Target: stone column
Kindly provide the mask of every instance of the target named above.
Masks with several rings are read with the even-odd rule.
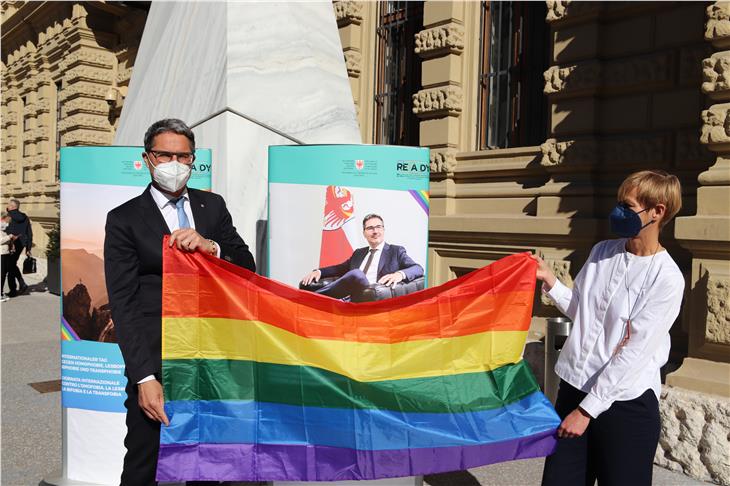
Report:
[[[730,49],[730,2],[716,2],[707,8],[706,40],[710,41],[715,49],[726,49],[716,52],[702,62],[704,82],[701,89],[715,103],[701,113],[702,129],[700,141],[716,154],[715,164],[698,176],[697,203],[696,215],[678,218],[675,229],[675,237],[693,253],[690,297],[687,303],[690,309],[689,334],[689,356],[714,362],[711,368],[717,370],[708,374],[708,366],[693,359],[687,361],[679,371],[668,378],[668,383],[705,391],[714,391],[730,398],[730,309],[727,304],[730,299]],[[701,367],[702,371],[688,381],[688,374],[695,367]]]
[[[715,164],[698,176],[696,215],[677,218],[674,237],[693,254],[689,294],[685,306],[689,335],[688,356],[677,371],[667,376],[662,402],[663,434],[655,460],[658,464],[674,469],[681,469],[692,476],[725,484],[730,484],[730,466],[727,459],[728,447],[727,432],[730,428],[730,311],[730,299],[730,2],[715,2],[708,7],[705,38],[718,51],[702,61],[703,78],[702,91],[715,103],[701,113],[702,127],[700,141],[716,155]]]
[[[420,144],[431,149],[431,170],[438,180],[440,174],[453,173],[456,165],[455,156],[460,145],[462,131],[463,80],[462,55],[464,48],[464,26],[465,10],[470,7],[478,13],[478,7],[460,2],[440,2],[434,1],[424,3],[424,29],[416,35],[416,46],[415,51],[422,59],[422,89],[413,96],[413,111],[420,119]],[[438,212],[440,208],[435,207],[431,210]]]

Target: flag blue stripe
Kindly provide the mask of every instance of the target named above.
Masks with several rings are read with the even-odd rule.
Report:
[[[363,450],[382,450],[445,447],[485,444],[519,438],[557,428],[560,420],[542,393],[535,392],[522,399],[497,409],[452,414],[444,413],[408,413],[374,409],[359,410],[302,406],[250,401],[171,401],[164,406],[171,421],[168,427],[162,426],[161,444],[187,444],[198,443],[221,444],[250,443],[330,446]]]

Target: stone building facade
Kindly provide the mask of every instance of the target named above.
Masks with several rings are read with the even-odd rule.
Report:
[[[149,2],[40,2],[2,1],[2,49],[2,117],[0,122],[2,130],[1,202],[3,209],[10,197],[21,201],[21,210],[29,215],[33,223],[35,255],[43,258],[47,240],[46,233],[59,219],[58,205],[59,185],[59,147],[85,145],[108,145],[112,143],[114,131],[121,109],[144,26]]]
[[[728,431],[730,427],[730,185],[730,77],[730,8],[726,2],[587,2],[552,0],[542,2],[423,2],[419,11],[400,2],[333,2],[364,143],[393,143],[380,137],[379,101],[391,90],[381,82],[389,66],[414,64],[420,83],[413,89],[408,108],[417,118],[417,131],[410,139],[431,148],[431,210],[429,243],[430,285],[439,284],[513,252],[540,252],[562,280],[570,284],[595,242],[609,238],[607,220],[620,181],[631,171],[659,167],[679,176],[682,182],[684,207],[675,222],[663,229],[663,242],[683,270],[687,284],[682,313],[672,330],[673,347],[662,404],[664,428],[655,463],[709,481],[730,484]],[[498,77],[504,72],[518,80],[517,88],[501,96],[512,101],[511,129],[499,137],[500,126],[492,122],[504,105],[492,103]],[[546,300],[536,300],[535,314],[544,318],[558,313]],[[392,29],[400,23],[414,23],[413,44]],[[523,137],[519,132],[531,124],[537,129]],[[498,56],[514,58],[506,70]],[[413,51],[398,50],[392,42],[404,43]],[[546,45],[544,63],[535,46]],[[530,71],[539,76],[540,86],[530,81]],[[528,63],[518,56],[533,49]],[[534,19],[537,12],[542,16],[542,27]],[[544,124],[529,121],[544,116]],[[394,53],[403,59],[386,59]]]

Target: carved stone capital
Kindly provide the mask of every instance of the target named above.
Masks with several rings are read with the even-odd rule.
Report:
[[[333,6],[338,27],[342,27],[351,24],[361,25],[363,17],[363,2],[342,0],[340,1],[334,1]]]
[[[540,147],[542,153],[542,157],[539,163],[544,167],[548,167],[571,164],[569,165],[590,164],[595,158],[597,153],[595,140],[591,139],[559,141],[555,139],[547,139]]]
[[[706,94],[710,95],[714,100],[723,97],[730,97],[730,51],[724,51],[713,54],[710,58],[702,60],[702,72],[703,76],[702,91]]]
[[[453,148],[444,148],[440,149],[430,149],[430,165],[431,173],[453,173],[457,165],[456,156],[457,150]]]
[[[727,305],[730,300],[730,280],[726,278],[718,278],[710,276],[707,283],[707,317],[705,335],[705,341],[710,343],[730,345],[730,306]]]
[[[719,1],[713,3],[706,8],[707,19],[705,33],[705,39],[715,44],[719,42],[721,44],[726,43],[730,37],[730,2]]]
[[[547,0],[547,14],[546,18],[547,22],[556,22],[565,20],[569,18],[589,17],[598,13],[601,8],[600,2],[593,2],[570,0]]]
[[[551,66],[544,74],[545,83],[544,92],[547,94],[555,94],[570,91],[580,91],[597,88],[600,81],[601,65],[597,60],[584,63],[576,64],[562,67],[558,66]]]
[[[357,78],[360,76],[361,70],[362,57],[361,53],[355,50],[349,50],[344,52],[344,55],[347,72],[349,77]]]
[[[702,127],[700,141],[704,144],[710,145],[709,149],[714,150],[716,145],[730,144],[730,104],[719,104],[711,106],[708,110],[703,110],[701,117],[702,121]],[[717,147],[723,150],[725,147]]]
[[[72,146],[81,145],[110,145],[112,138],[110,133],[104,133],[85,130],[75,130],[62,136],[62,141],[64,145]]]
[[[449,53],[458,54],[462,54],[464,47],[464,27],[458,24],[451,23],[446,25],[439,26],[421,31],[415,37],[416,46],[414,51],[423,58],[435,57]]]
[[[462,88],[451,85],[422,90],[413,95],[413,113],[423,118],[442,116],[458,116],[462,110]]]

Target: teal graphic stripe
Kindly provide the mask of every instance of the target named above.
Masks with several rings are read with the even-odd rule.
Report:
[[[373,145],[308,145],[292,146],[269,146],[269,181],[275,183],[285,183],[319,185],[332,185],[399,190],[428,190],[430,173],[429,148]]]
[[[60,151],[60,182],[64,182],[124,186],[145,187],[150,181],[149,172],[142,158],[143,147],[129,147],[114,146],[110,147],[63,147]],[[211,169],[212,154],[210,149],[197,149],[193,170],[188,186],[196,189],[209,190],[211,186]]]

